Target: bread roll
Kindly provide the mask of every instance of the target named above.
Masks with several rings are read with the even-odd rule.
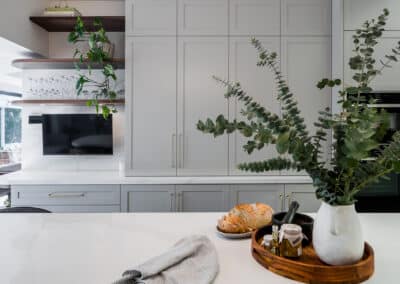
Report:
[[[226,215],[221,218],[218,222],[218,228],[222,231],[228,233],[243,233],[251,231],[262,227],[270,224],[272,220],[273,210],[270,206],[260,203],[256,203],[254,204],[240,204],[236,206]]]

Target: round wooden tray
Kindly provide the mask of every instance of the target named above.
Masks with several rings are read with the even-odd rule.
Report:
[[[365,242],[365,249],[363,258],[357,263],[353,265],[337,266],[331,266],[324,263],[318,258],[312,246],[303,247],[303,254],[300,258],[293,260],[274,255],[269,250],[264,248],[261,244],[262,239],[265,234],[271,234],[271,225],[255,231],[252,236],[252,255],[260,264],[272,272],[291,279],[305,283],[320,284],[329,284],[333,283],[337,284],[341,284],[345,283],[350,284],[360,283],[370,278],[374,271],[374,254],[373,250],[369,244]]]

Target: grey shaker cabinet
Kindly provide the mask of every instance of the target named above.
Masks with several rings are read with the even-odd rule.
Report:
[[[175,185],[122,185],[122,211],[129,212],[174,212],[176,207],[175,198]]]
[[[299,202],[300,206],[299,211],[309,213],[317,212],[321,204],[321,201],[317,199],[315,193],[315,189],[312,184],[285,184],[285,210],[287,210],[291,201],[295,200]]]
[[[237,204],[246,203],[252,203],[259,202],[269,204],[274,210],[276,212],[282,211],[284,207],[284,185],[280,184],[252,184],[248,185],[232,185],[230,192],[230,202],[231,208]]]

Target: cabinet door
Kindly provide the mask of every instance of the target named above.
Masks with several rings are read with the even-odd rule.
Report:
[[[371,86],[374,90],[397,91],[400,89],[400,65],[398,62],[391,64],[392,68],[387,68],[383,70],[381,75],[376,76],[376,78],[371,81]],[[392,53],[392,48],[398,45],[398,42],[400,38],[400,31],[386,31],[383,35],[375,49],[374,57],[378,59],[384,59],[386,54]],[[354,70],[351,70],[348,64],[350,57],[352,57],[356,54],[353,53],[354,47],[352,36],[355,32],[353,31],[346,31],[344,35],[344,70],[345,84],[353,86],[357,84],[352,78],[354,74]],[[378,61],[376,65],[378,67],[382,65]]]
[[[228,186],[224,185],[185,185],[183,186],[177,186],[177,203],[178,211],[185,212],[214,212],[227,211],[229,206],[228,190]]]
[[[400,6],[399,0],[378,0],[380,1],[372,0],[344,0],[344,22],[345,30],[355,30],[361,27],[365,21],[370,19],[375,18],[382,13],[383,8],[387,8],[391,12],[395,13],[389,17],[385,30],[400,30],[400,17],[398,17],[398,13]]]
[[[232,207],[238,204],[245,203],[254,203],[259,202],[264,203],[269,205],[273,208],[274,212],[279,212],[283,210],[284,206],[283,202],[284,198],[284,185],[274,185],[271,184],[267,185],[231,185],[231,191],[230,202]]]
[[[222,78],[227,78],[228,72],[228,39],[224,37],[218,38],[211,38],[207,37],[199,38],[187,38],[179,38],[178,75],[178,147],[179,151],[178,156],[178,175],[226,175],[228,172],[228,137],[225,135],[216,139],[197,130],[196,125],[199,120],[203,120],[209,117],[215,118],[220,114],[228,115],[228,103],[224,96],[225,89],[212,78],[213,74]]]
[[[177,8],[177,4],[176,0],[126,0],[126,33],[128,36],[135,35],[176,35]]]
[[[282,35],[287,36],[311,35],[316,36],[331,35],[331,0],[282,0],[282,6],[281,23]]]
[[[280,0],[230,0],[230,35],[280,35]]]
[[[127,39],[126,94],[126,115],[127,119],[126,138],[126,163],[127,176],[156,175],[172,176],[176,175],[176,39],[164,37],[151,38],[141,37],[134,37]]]
[[[123,205],[123,211],[132,212],[171,212],[175,211],[175,193],[174,186],[164,185],[160,186],[150,185],[147,186],[141,185],[133,186],[123,186],[122,194],[124,195],[122,199]]]
[[[178,0],[178,35],[184,35],[188,36],[195,35],[228,35],[228,0]]]
[[[297,100],[301,114],[304,117],[307,128],[311,135],[315,135],[316,129],[314,126],[314,122],[318,121],[319,111],[323,110],[327,107],[331,107],[331,90],[328,88],[324,90],[317,90],[316,83],[323,78],[331,78],[331,54],[330,37],[324,37],[303,38],[299,37],[287,37],[282,39],[282,72],[287,79],[292,92]],[[323,159],[326,160],[330,157],[330,147],[331,139],[328,134],[327,142],[323,144]],[[283,171],[283,174],[298,174],[300,173]]]
[[[276,87],[273,76],[267,67],[261,68],[257,66],[258,57],[256,49],[251,44],[250,39],[246,38],[232,37],[230,40],[230,72],[229,77],[231,81],[239,81],[245,91],[270,112],[280,115],[280,107],[276,97]],[[241,133],[236,132],[229,136],[230,141],[229,145],[230,175],[237,175],[255,174],[256,173],[244,172],[237,169],[237,164],[245,162],[250,162],[264,160],[277,156],[274,146],[267,147],[258,152],[257,150],[250,155],[244,151],[243,147],[249,139],[244,137]],[[278,38],[258,37],[258,38],[268,50],[274,51],[279,54],[280,48],[280,42]],[[232,119],[241,120],[245,118],[240,114],[244,104],[235,100],[230,100],[230,115]],[[268,172],[262,174],[275,175],[280,174],[278,172]]]
[[[315,192],[315,188],[310,184],[289,184],[285,186],[285,210],[288,210],[290,203],[295,200],[300,203],[299,211],[301,212],[310,213],[317,212],[322,202],[316,198]]]

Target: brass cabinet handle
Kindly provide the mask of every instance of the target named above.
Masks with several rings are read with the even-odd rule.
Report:
[[[174,168],[176,167],[176,134],[172,134],[171,153],[171,167]]]
[[[279,197],[279,198],[281,201],[281,209],[279,210],[284,211],[285,207],[284,209],[284,194],[280,194]]]
[[[50,198],[80,198],[85,197],[86,193],[59,193],[55,192],[53,193],[49,193],[48,196]]]
[[[172,192],[170,192],[170,212],[173,212],[174,196],[175,194]]]
[[[184,166],[184,155],[185,149],[184,136],[181,132],[181,134],[179,134],[179,163],[178,167],[181,168],[185,167]]]
[[[178,210],[176,211],[181,212],[183,208],[182,192],[178,192],[178,200],[177,198],[178,206]]]

